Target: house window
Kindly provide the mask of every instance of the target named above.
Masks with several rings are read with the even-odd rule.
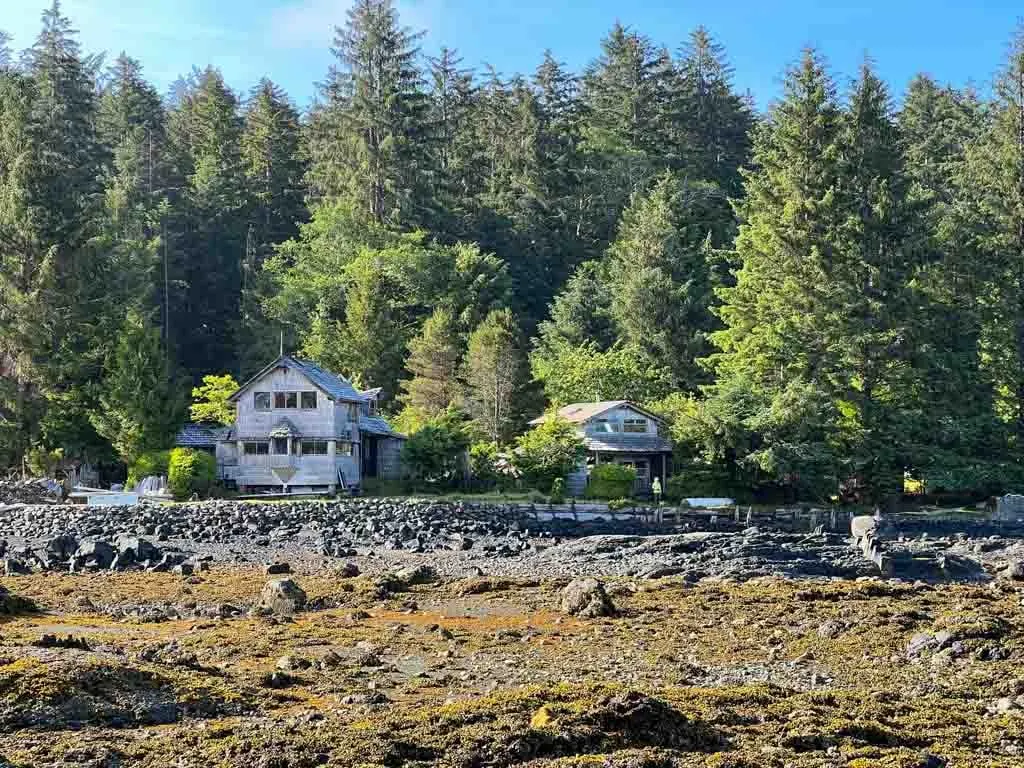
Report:
[[[317,391],[304,391],[300,393],[301,403],[301,409],[317,409]]]
[[[258,411],[267,411],[271,410],[272,402],[271,392],[254,392],[254,409]]]
[[[640,418],[634,418],[632,419],[623,419],[623,432],[630,433],[647,433],[647,420]]]
[[[594,431],[598,433],[614,433],[619,431],[619,426],[617,422],[613,422],[606,419],[598,419],[594,427]]]
[[[274,405],[275,409],[296,409],[298,406],[298,392],[274,392]]]
[[[259,441],[257,442],[248,442],[244,443],[244,451],[245,455],[268,455],[269,451],[269,443],[264,441]]]
[[[273,453],[276,455],[288,455],[289,451],[288,438],[279,438],[275,437],[273,440]]]
[[[348,411],[349,421],[355,422],[358,418],[358,408],[357,404],[353,403],[349,403],[348,407]]]
[[[336,445],[336,454],[342,456],[353,456],[353,443],[345,441],[339,441]]]
[[[301,449],[301,455],[317,455],[324,456],[328,454],[328,442],[325,440],[302,440],[300,445]]]

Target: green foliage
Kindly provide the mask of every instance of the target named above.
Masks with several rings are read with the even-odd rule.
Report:
[[[500,454],[500,446],[495,442],[476,442],[471,445],[469,451],[469,467],[475,484],[484,488],[493,488],[503,477],[498,470],[498,462]]]
[[[30,473],[36,477],[42,477],[53,478],[63,458],[63,450],[59,448],[51,450],[35,446],[26,451],[25,463]]]
[[[131,314],[126,320],[117,346],[102,383],[102,392],[99,398],[100,407],[90,415],[96,430],[107,439],[126,463],[131,464],[142,452],[165,448],[183,421],[184,403],[182,388],[169,363],[158,333]]]
[[[231,396],[239,387],[237,381],[230,374],[214,375],[210,374],[203,377],[201,385],[192,389],[192,397],[193,401],[190,407],[190,418],[196,422],[214,423],[224,425],[234,424],[236,418],[235,407],[229,400]]]
[[[551,411],[540,425],[518,437],[515,442],[513,461],[527,487],[535,488],[543,492],[550,492],[556,479],[565,477],[579,465],[586,453],[583,441],[576,432],[574,425]]]
[[[464,468],[464,455],[471,442],[470,434],[463,415],[454,409],[450,409],[441,415],[430,420],[404,442],[402,458],[406,472],[414,486],[420,489],[439,490],[453,488],[461,482]]]
[[[208,493],[216,481],[216,459],[210,453],[186,448],[174,448],[169,455],[167,477],[169,490],[176,499],[187,499],[196,494],[202,497]]]
[[[450,310],[442,308],[437,310],[427,319],[418,335],[410,341],[406,367],[414,377],[402,383],[404,393],[401,398],[407,405],[431,416],[437,415],[458,402],[460,395],[458,376],[460,364],[460,344],[454,319]]]
[[[628,497],[632,495],[637,475],[635,468],[613,463],[604,463],[591,468],[589,480],[586,491],[588,497],[599,499],[616,499]]]
[[[527,379],[526,365],[518,325],[510,310],[491,312],[469,337],[465,368],[465,376],[467,388],[467,409],[486,436],[493,441],[500,442],[509,438],[521,422],[520,398]]]
[[[602,353],[591,342],[577,347],[559,344],[534,354],[531,360],[534,376],[543,383],[544,391],[549,401],[556,403],[567,403],[622,399],[638,402],[660,399],[672,391],[671,372],[650,360],[642,351],[633,346],[616,346]]]
[[[153,476],[167,477],[169,469],[171,452],[169,449],[162,451],[150,451],[142,454],[129,466],[126,484],[127,488],[132,488],[141,480],[146,477]]]
[[[552,483],[550,493],[550,502],[553,504],[562,504],[565,500],[565,480],[561,477],[556,477]]]

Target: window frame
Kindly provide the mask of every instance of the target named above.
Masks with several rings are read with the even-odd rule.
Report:
[[[269,441],[243,441],[243,455],[250,456],[262,456],[269,455],[270,447]],[[266,450],[259,451],[261,446]],[[251,445],[252,450],[249,449]]]
[[[299,441],[299,455],[304,456],[325,456],[329,455],[329,441],[322,439],[310,438],[308,439],[303,439]],[[306,448],[307,444],[313,444],[314,450],[308,451],[308,453]],[[322,451],[314,449],[322,447]]]
[[[624,418],[622,421],[622,432],[632,434],[647,434],[649,430],[649,420],[644,417],[634,417],[632,418]],[[639,429],[630,427],[640,427]]]
[[[273,409],[273,401],[274,403],[273,393],[268,391],[255,391],[253,394],[253,407],[255,411],[269,411]],[[266,398],[266,403],[265,407],[261,407],[260,404],[261,396]]]
[[[299,392],[299,406],[300,410],[316,410],[318,407],[318,392],[315,390],[307,390]],[[306,402],[307,396],[311,396],[312,400],[312,405],[307,405]]]
[[[351,441],[336,441],[336,456],[344,456],[349,457],[354,455],[354,448],[353,450],[354,443]]]

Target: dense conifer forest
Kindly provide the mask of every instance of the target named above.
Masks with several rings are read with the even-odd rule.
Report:
[[[659,40],[614,23],[582,73],[569,71],[550,50],[528,74],[470,68],[450,48],[428,56],[389,0],[357,0],[335,32],[333,65],[310,108],[302,112],[270,78],[236,94],[215,68],[196,69],[161,95],[129,52],[110,60],[80,49],[73,26],[55,1],[30,49],[14,53],[0,40],[0,466],[16,467],[42,456],[96,464],[127,463],[167,445],[186,416],[191,389],[210,373],[248,377],[285,348],[383,392],[385,409],[406,433],[465,419],[478,441],[506,445],[549,405],[628,398],[665,416],[676,441],[676,471],[686,491],[817,499],[854,491],[862,498],[892,497],[910,477],[930,489],[989,494],[1021,481],[1024,421],[1024,32],[1012,39],[1004,67],[983,91],[958,90],[919,74],[895,97],[867,59],[858,73],[832,73],[819,50],[796,51],[779,97],[762,115],[733,85],[727,53],[702,26],[684,40]]]

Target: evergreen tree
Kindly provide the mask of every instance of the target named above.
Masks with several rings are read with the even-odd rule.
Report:
[[[241,159],[251,200],[243,261],[241,266],[240,371],[257,371],[276,351],[277,329],[265,315],[262,305],[272,291],[272,283],[263,272],[263,264],[278,245],[294,237],[306,217],[303,177],[305,170],[300,154],[300,130],[298,114],[282,90],[268,79],[264,79],[253,90],[246,107],[241,142]]]
[[[829,310],[829,265],[833,262],[843,213],[836,199],[840,178],[840,114],[831,80],[815,51],[806,51],[799,65],[787,73],[783,98],[773,106],[754,143],[754,170],[746,174],[746,199],[738,206],[741,223],[735,246],[740,264],[735,285],[718,289],[723,305],[717,310],[726,327],[711,336],[720,352],[712,357],[717,379],[710,391],[713,410],[723,420],[715,431],[738,436],[757,435],[757,439],[739,439],[731,448],[734,473],[811,493],[835,491],[841,470],[825,426],[839,418],[819,370],[828,353],[828,341],[819,333],[820,316]]]
[[[465,235],[469,226],[473,196],[478,190],[479,175],[477,145],[472,124],[476,93],[472,72],[462,67],[462,60],[454,50],[443,46],[438,57],[429,59],[429,106],[425,117],[429,128],[428,163],[434,194],[427,197],[429,229],[443,239],[456,239]]]
[[[967,287],[974,281],[981,281],[979,309],[981,327],[980,347],[986,375],[994,382],[995,412],[1009,426],[1011,455],[1019,461],[1024,440],[1024,29],[1019,29],[1014,39],[1004,67],[996,82],[994,99],[990,107],[991,116],[980,138],[969,146],[955,206],[957,226],[970,235],[968,255],[977,255],[970,260]]]
[[[91,418],[98,432],[108,440],[125,463],[130,464],[145,451],[166,449],[185,416],[183,389],[173,370],[158,331],[148,326],[137,315],[129,314],[120,333],[117,345],[106,368],[98,408],[92,412]]]
[[[670,369],[676,386],[685,391],[692,391],[706,379],[696,361],[708,353],[707,335],[716,325],[712,310],[711,248],[725,243],[731,228],[731,213],[724,197],[716,186],[708,184],[682,184],[670,173],[660,177],[648,194],[637,195],[624,214],[618,236],[609,249],[605,288],[611,297],[610,312],[621,340],[625,343],[646,351],[649,360]]]
[[[460,399],[459,373],[461,346],[458,329],[451,312],[446,309],[439,309],[432,314],[424,324],[419,334],[410,341],[406,366],[413,377],[402,384],[404,392],[402,399],[406,406],[415,409],[431,418],[439,416]]]
[[[517,324],[511,310],[493,311],[470,336],[465,362],[465,377],[467,388],[467,409],[489,441],[501,443],[507,441],[520,425],[519,398],[527,381],[526,365]]]
[[[969,147],[977,140],[983,128],[982,111],[974,95],[943,87],[923,74],[911,81],[898,119],[907,173],[925,223],[924,263],[916,280],[921,292],[921,303],[916,312],[918,345],[917,369],[924,371],[923,384],[917,394],[924,417],[922,426],[928,444],[914,469],[930,488],[997,487],[1006,435],[997,418],[993,404],[994,382],[983,366],[982,321],[988,268],[974,236],[973,207],[965,204],[966,160]]]
[[[658,64],[653,47],[648,39],[616,23],[601,45],[602,53],[586,70],[583,77],[581,98],[583,107],[581,172],[588,215],[587,237],[602,245],[610,240],[620,214],[633,192],[644,187],[657,170],[657,158],[661,151],[656,128],[658,121],[655,74]]]
[[[171,255],[170,336],[182,365],[194,382],[211,370],[237,369],[239,363],[241,268],[246,255],[249,193],[241,155],[242,121],[238,113],[238,101],[217,70],[209,68],[199,73],[170,119],[170,133],[183,186],[173,220],[167,226]]]
[[[331,69],[321,95],[323,102],[312,114],[311,154],[312,162],[310,179],[314,192],[321,197],[345,197],[372,222],[405,223],[417,220],[422,202],[419,175],[424,169],[425,140],[423,126],[426,101],[417,64],[419,35],[401,27],[392,0],[355,0],[345,27],[336,29],[333,52],[339,64]]]
[[[731,195],[741,192],[740,168],[746,165],[749,158],[753,115],[748,101],[734,93],[732,86],[732,70],[727,61],[723,47],[712,39],[707,29],[701,26],[691,33],[689,40],[682,50],[678,64],[679,88],[677,96],[678,119],[682,125],[684,152],[683,165],[691,177],[715,182]]]

